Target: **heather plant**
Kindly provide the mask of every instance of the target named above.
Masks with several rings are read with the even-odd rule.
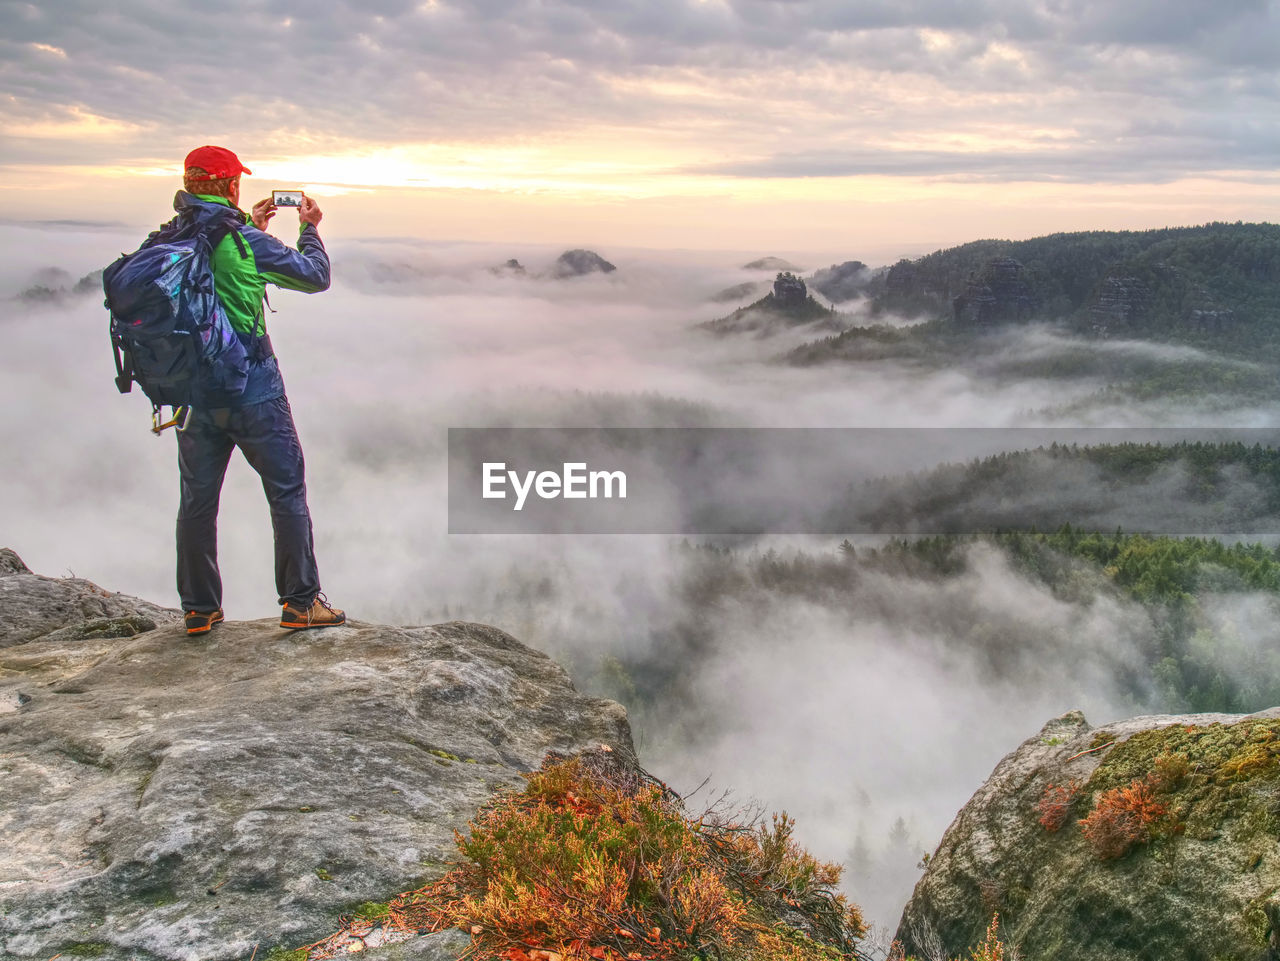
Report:
[[[1037,806],[1040,824],[1048,833],[1055,833],[1065,824],[1080,787],[1078,780],[1072,779],[1068,784],[1062,785],[1048,784]]]
[[[982,942],[971,948],[967,957],[954,959],[954,961],[1018,961],[1018,954],[1013,948],[1002,941],[999,932],[999,913],[993,915]],[[921,961],[913,955],[905,955],[901,942],[895,941],[891,947],[886,961]],[[942,958],[941,945],[932,946],[937,948],[937,957]],[[925,952],[934,958],[932,947]]]
[[[530,961],[685,961],[714,958],[729,961],[833,961],[859,958],[855,945],[865,930],[858,910],[835,891],[841,868],[815,860],[792,840],[794,822],[783,813],[766,824],[736,822],[713,811],[690,817],[680,798],[655,779],[622,765],[606,752],[593,752],[570,759],[556,758],[528,776],[525,789],[490,803],[456,839],[462,859],[442,880],[393,901],[392,912],[405,923],[427,931],[456,926],[471,933],[475,957]]]
[[[1001,941],[999,935],[999,915],[995,914],[992,918],[983,941],[971,951],[970,961],[1007,961],[1015,961],[1016,954]]]
[[[1088,816],[1079,822],[1084,836],[1100,859],[1107,860],[1121,857],[1134,847],[1151,839],[1154,826],[1163,820],[1167,814],[1167,807],[1156,798],[1156,792],[1163,782],[1160,773],[1154,772],[1146,777],[1112,789],[1103,793]]]

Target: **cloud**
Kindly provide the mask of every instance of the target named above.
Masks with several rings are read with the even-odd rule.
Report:
[[[11,132],[1,159],[7,164],[173,164],[190,143],[224,139],[248,154],[288,157],[366,145],[373,149],[404,143],[506,144],[579,137],[587,129],[605,130],[642,152],[650,141],[674,142],[687,160],[678,169],[732,177],[852,176],[867,173],[971,179],[1164,179],[1223,169],[1263,169],[1275,146],[1277,18],[1265,0],[1108,3],[1101,0],[1005,0],[852,4],[825,0],[589,4],[563,0],[480,0],[468,3],[334,0],[322,15],[298,0],[228,10],[130,0],[109,5],[69,0],[54,7],[11,3],[0,14],[0,117]],[[923,144],[952,137],[977,143],[974,149],[928,149]],[[104,144],[65,143],[61,137],[82,130],[110,140]],[[999,124],[1006,142],[981,149]],[[1041,132],[1046,127],[1066,133],[1046,146]]]

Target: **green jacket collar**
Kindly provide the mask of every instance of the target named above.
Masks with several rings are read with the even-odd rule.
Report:
[[[247,224],[249,221],[249,217],[245,212],[232,203],[228,198],[218,195],[193,194],[197,199],[208,202],[216,203],[230,208],[238,212]]]

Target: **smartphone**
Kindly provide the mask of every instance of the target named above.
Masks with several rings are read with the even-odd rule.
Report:
[[[275,206],[280,207],[300,207],[303,199],[303,190],[272,190],[272,201]]]

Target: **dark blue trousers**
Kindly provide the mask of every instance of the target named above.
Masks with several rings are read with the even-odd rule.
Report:
[[[306,501],[303,454],[286,396],[272,400],[222,411],[196,410],[186,431],[177,434],[181,491],[176,529],[177,549],[177,584],[183,610],[208,612],[222,607],[222,584],[217,561],[216,528],[220,491],[232,451],[237,446],[260,477],[269,504],[274,533],[276,583],[279,603],[291,602],[307,608],[320,590],[310,517]]]

